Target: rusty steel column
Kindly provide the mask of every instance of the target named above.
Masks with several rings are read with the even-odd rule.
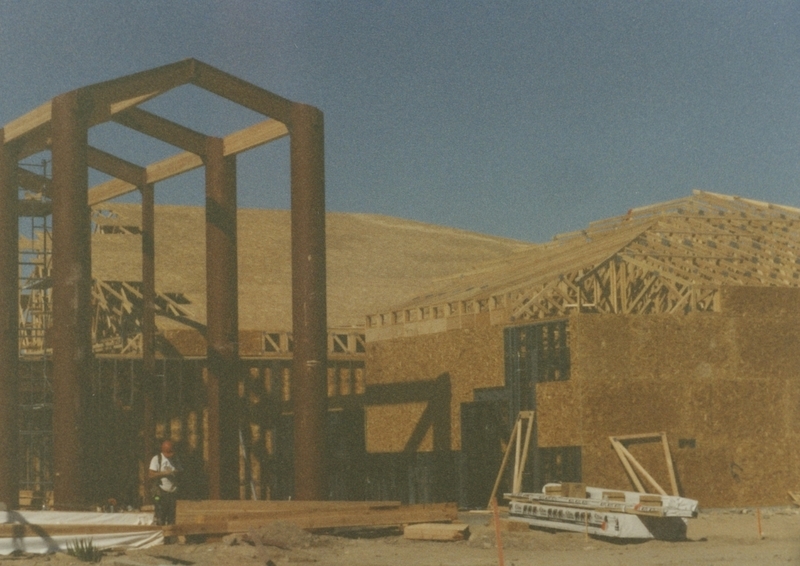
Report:
[[[155,370],[155,257],[154,234],[154,184],[145,184],[140,187],[142,203],[142,293],[143,303],[142,326],[142,353],[143,357],[141,382],[142,386],[143,414],[143,443],[145,470],[149,464],[150,459],[155,452],[154,382]]]
[[[310,105],[294,104],[291,111],[290,136],[291,178],[292,292],[294,346],[291,393],[294,413],[294,494],[297,500],[325,500],[327,491],[327,472],[325,450],[327,414],[327,332],[324,164],[324,128],[322,112]]]
[[[18,439],[19,435],[18,410],[19,304],[18,263],[19,230],[18,219],[18,196],[16,175],[17,155],[14,147],[3,143],[4,133],[0,128],[0,454],[4,455],[0,460],[0,500],[10,510],[18,508],[19,479]]]
[[[87,131],[88,106],[78,90],[57,96],[52,102],[52,132],[53,270],[53,325],[51,331],[51,342],[53,349],[53,391],[54,395],[53,430],[54,500],[57,508],[83,507],[88,501],[88,489],[91,484],[91,466],[87,465],[95,453],[89,449],[87,436],[90,432],[89,411],[90,404],[92,359],[91,328],[91,269],[90,208],[88,204]]]
[[[208,138],[205,160],[206,197],[207,367],[208,415],[208,474],[210,499],[239,499],[239,399],[238,392],[239,370],[238,319],[237,205],[235,156],[224,157],[221,138]]]

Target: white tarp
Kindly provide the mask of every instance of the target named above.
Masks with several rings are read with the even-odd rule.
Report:
[[[79,539],[91,539],[93,546],[99,548],[119,547],[136,548],[145,548],[163,543],[163,534],[161,530],[145,531],[118,532],[103,534],[93,532],[84,536],[79,534],[50,536],[43,527],[37,536],[11,537],[0,538],[0,555],[7,555],[17,551],[29,553],[50,553],[67,550],[67,545]],[[84,525],[98,526],[103,525],[152,525],[153,513],[104,513],[48,511],[0,511],[0,522],[9,525],[17,524],[36,525],[75,525],[77,534],[81,532],[79,526]],[[32,530],[36,532],[37,528],[26,528],[26,534]]]

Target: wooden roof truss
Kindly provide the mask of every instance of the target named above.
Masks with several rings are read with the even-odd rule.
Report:
[[[565,317],[573,313],[653,314],[719,311],[719,289],[723,286],[800,286],[800,209],[698,191],[690,197],[629,211],[626,215],[593,223],[585,230],[557,236],[553,242],[517,255],[504,264],[497,264],[452,279],[455,283],[412,301],[390,312],[367,316],[367,328],[422,322],[437,318],[458,317],[488,313],[492,323],[499,324]]]

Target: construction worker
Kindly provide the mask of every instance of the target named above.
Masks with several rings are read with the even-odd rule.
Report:
[[[153,457],[149,465],[148,478],[155,483],[152,491],[154,502],[154,522],[158,525],[167,525],[175,523],[175,514],[178,484],[177,479],[182,471],[182,466],[176,456],[173,443],[166,439],[161,445],[160,453]]]

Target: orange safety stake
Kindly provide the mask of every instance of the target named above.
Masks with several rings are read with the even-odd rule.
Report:
[[[761,512],[760,508],[757,508],[756,510],[757,526],[759,539],[763,539],[764,537],[762,527],[762,523]]]
[[[503,546],[502,541],[500,525],[499,520],[499,513],[496,498],[492,497],[492,506],[496,535],[496,541],[498,553],[498,566],[504,566]]]

